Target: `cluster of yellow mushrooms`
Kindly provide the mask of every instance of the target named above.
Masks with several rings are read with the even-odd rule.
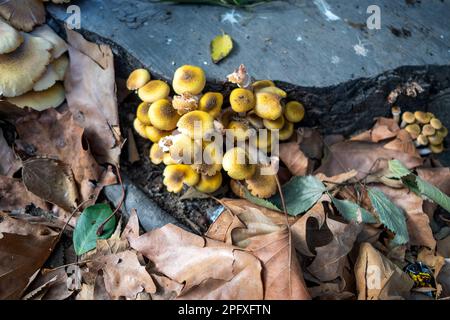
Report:
[[[40,111],[45,109],[59,106],[65,99],[64,87],[61,82],[64,78],[69,62],[66,52],[67,48],[65,41],[61,38],[46,24],[36,28],[29,33],[19,31],[0,17],[0,102],[5,101],[21,108],[28,107]]]
[[[240,147],[239,143],[246,144],[255,137],[257,151],[270,152],[275,129],[280,142],[288,139],[294,134],[294,123],[301,121],[305,113],[303,105],[298,101],[283,102],[288,94],[269,80],[252,81],[242,64],[234,73],[228,75],[228,80],[238,86],[231,92],[226,102],[221,92],[203,92],[206,82],[205,72],[199,67],[185,64],[176,70],[173,77],[172,87],[175,94],[170,98],[171,89],[166,82],[159,80],[152,80],[149,72],[144,69],[133,70],[127,81],[128,90],[135,90],[142,101],[138,107],[133,129],[142,137],[151,140],[153,144],[150,149],[150,158],[153,164],[165,163],[163,182],[169,192],[180,192],[184,185],[194,187],[201,192],[212,193],[219,189],[223,183],[222,170],[230,177],[231,187],[239,181],[240,185],[245,186],[254,196],[266,198],[276,193],[277,187],[275,175],[263,173],[263,166],[268,165],[250,162],[247,148]],[[225,143],[217,146],[217,140],[207,139],[215,134],[222,135],[231,132],[233,146],[224,150]],[[193,159],[198,150],[202,154],[201,161]],[[265,134],[259,135],[264,130]]]
[[[421,155],[427,155],[431,153],[441,153],[444,149],[443,141],[448,134],[448,130],[436,116],[429,112],[418,111],[412,112],[407,111],[402,114],[400,120],[400,114],[401,112],[399,107],[392,107],[392,113],[395,120],[401,121],[400,126],[408,132],[413,140]]]

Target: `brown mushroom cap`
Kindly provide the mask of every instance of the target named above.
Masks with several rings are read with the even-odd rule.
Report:
[[[31,33],[31,35],[42,38],[46,40],[51,43],[53,47],[51,51],[52,55],[52,58],[55,59],[59,58],[62,54],[66,52],[68,49],[66,42],[60,37],[59,37],[57,33],[47,25],[43,25],[34,29]]]
[[[4,54],[12,52],[18,48],[23,42],[23,36],[15,29],[5,22],[0,18],[0,54]]]
[[[17,0],[11,1],[12,0],[0,1],[0,15],[14,27],[14,28],[28,32],[32,30],[35,25],[43,24],[45,21],[45,9],[42,0]]]
[[[64,88],[62,84],[58,82],[54,85],[48,89],[43,91],[30,91],[20,96],[10,98],[6,99],[11,103],[21,108],[28,107],[38,111],[42,111],[49,108],[56,108],[64,102],[65,98],[65,93]]]
[[[24,42],[14,51],[8,54],[0,55],[0,95],[7,97],[14,97],[25,93],[33,88],[35,82],[45,73],[47,65],[50,63],[51,57],[50,51],[53,46],[46,40],[26,34],[22,34],[24,38]]]

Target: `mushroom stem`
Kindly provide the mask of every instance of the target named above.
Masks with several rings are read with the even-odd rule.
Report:
[[[401,111],[400,107],[396,106],[395,106],[391,108],[391,112],[394,120],[397,124],[398,123],[400,122],[400,117]]]

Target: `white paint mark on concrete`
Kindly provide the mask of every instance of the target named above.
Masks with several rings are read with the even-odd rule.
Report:
[[[335,55],[334,54],[331,58],[331,63],[335,65],[339,64],[341,60],[340,57],[339,57]]]
[[[444,35],[440,35],[440,38],[443,39],[444,39]]]
[[[172,41],[172,39],[171,38],[167,38],[166,43],[168,45],[170,45]]]
[[[335,21],[340,20],[340,17],[333,13],[328,3],[324,0],[314,0],[314,3],[322,14],[324,14],[326,18],[326,20],[331,21]]]
[[[221,22],[224,23],[228,22],[233,25],[239,23],[239,20],[242,16],[240,14],[236,13],[234,9],[228,12],[227,12],[221,16]]]
[[[365,47],[365,44],[358,39],[358,44],[355,44],[353,47],[354,50],[356,54],[361,56],[366,57],[367,55],[369,50]]]
[[[203,61],[204,66],[205,65],[208,65],[208,62],[207,61]]]
[[[296,41],[299,42],[303,40],[302,36],[300,34],[298,37],[297,35]]]

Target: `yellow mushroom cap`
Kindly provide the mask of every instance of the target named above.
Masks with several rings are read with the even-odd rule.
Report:
[[[171,134],[171,132],[169,131],[164,131],[157,128],[153,126],[149,125],[148,124],[145,128],[146,135],[149,140],[155,143],[159,142],[160,139]]]
[[[194,187],[199,191],[205,193],[212,193],[216,191],[221,187],[222,181],[222,175],[220,171],[214,175],[210,176],[206,175],[201,175],[198,184]]]
[[[177,127],[177,123],[180,118],[180,116],[176,110],[172,106],[170,101],[166,99],[161,99],[152,103],[149,108],[148,112],[149,118],[153,126],[161,130],[165,130],[167,131],[175,129]]]
[[[170,92],[170,88],[166,82],[159,80],[152,80],[148,82],[145,85],[138,89],[138,95],[141,100],[146,102],[150,102],[151,103],[161,99],[166,99],[168,96]]]
[[[430,120],[430,124],[434,129],[439,130],[442,128],[442,124],[440,120],[436,118],[433,118]]]
[[[294,132],[294,127],[292,122],[286,121],[285,120],[285,124],[281,130],[279,130],[279,140],[282,141],[288,140],[293,134]]]
[[[35,82],[44,74],[51,59],[51,53],[52,45],[46,40],[23,33],[24,42],[14,51],[10,53],[0,55],[0,96],[13,97],[21,95],[29,91],[33,88]]]
[[[267,198],[273,195],[277,192],[277,184],[275,175],[263,175],[259,166],[254,175],[250,178],[245,180],[247,187],[251,194],[260,198]]]
[[[211,134],[214,130],[214,118],[209,114],[203,111],[197,110],[188,113],[182,116],[179,120],[177,124],[178,130],[182,133],[192,138],[203,138]]]
[[[284,115],[287,120],[294,123],[300,122],[304,117],[305,113],[305,109],[302,103],[301,103],[297,101],[291,101],[286,104],[286,105],[284,109]]]
[[[402,114],[402,121],[407,124],[411,124],[415,122],[416,119],[413,113],[408,111],[407,111]]]
[[[443,143],[444,137],[443,137],[439,135],[433,135],[428,137],[428,140],[431,145],[439,145]]]
[[[432,153],[439,154],[437,153],[442,153],[444,149],[442,142],[441,144],[437,145],[430,145],[430,149]]]
[[[257,92],[256,95],[256,100],[255,111],[258,116],[264,119],[274,120],[280,117],[282,113],[282,107],[280,103],[280,97],[274,94],[265,92]]]
[[[271,93],[280,97],[281,98],[285,98],[287,97],[287,93],[283,90],[277,87],[273,86],[270,86],[255,90],[255,93],[260,92],[262,92]]]
[[[135,118],[133,122],[133,126],[135,130],[142,138],[146,138],[147,140],[146,125],[141,122],[138,118]]]
[[[237,88],[233,90],[232,91],[229,98],[229,99],[231,107],[234,111],[239,113],[242,112],[246,112],[254,108],[255,104],[255,98],[253,92],[247,89],[241,88]]]
[[[164,153],[158,143],[154,143],[151,147],[149,152],[149,156],[152,163],[156,165],[157,165],[163,162],[164,154]]]
[[[238,180],[248,179],[248,178],[252,177],[255,172],[256,168],[255,164],[250,164],[249,161],[248,156],[244,149],[238,147],[229,149],[224,155],[223,160],[223,168],[231,178]]]
[[[141,102],[143,103],[140,103],[137,109],[136,115],[139,120],[140,121],[145,125],[151,125],[151,121],[149,117],[148,112],[150,107],[150,103],[146,102]]]
[[[206,83],[206,77],[204,71],[200,67],[189,65],[185,65],[180,67],[175,71],[172,86],[175,92],[180,95],[183,93],[188,92],[194,95],[200,94],[204,88]]]
[[[259,80],[252,83],[252,85],[253,90],[256,90],[254,91],[267,87],[275,87],[275,85],[273,81],[269,80]]]
[[[247,123],[237,120],[231,120],[227,127],[228,132],[238,141],[243,141],[250,137],[251,133],[250,129]]]
[[[264,127],[263,119],[261,118],[252,110],[246,116],[247,121],[256,129],[263,129]]]
[[[420,111],[416,111],[414,114],[416,121],[422,124],[428,124],[430,121],[431,120],[431,116],[425,112]]]
[[[22,35],[15,29],[5,22],[0,18],[0,54],[4,54],[12,52],[18,48],[22,44],[24,40]]]
[[[443,138],[445,138],[448,134],[448,129],[445,127],[440,128],[442,129],[437,130],[436,135],[441,136]]]
[[[423,126],[422,130],[422,134],[427,135],[425,136],[430,136],[435,134],[436,130],[429,124],[427,124]]]
[[[183,187],[183,183],[189,186],[194,186],[198,183],[199,179],[199,175],[192,169],[190,165],[180,164],[175,164],[169,165],[164,169],[163,175],[164,177],[163,182],[169,192],[173,192],[177,193],[181,191]]]
[[[48,89],[41,91],[30,91],[20,96],[9,98],[8,97],[7,101],[21,108],[28,107],[38,111],[42,111],[46,109],[52,108],[56,108],[64,102],[65,98],[65,92],[64,88],[62,84],[58,82],[54,85]]]
[[[410,134],[413,139],[416,139],[419,135],[421,133],[421,129],[419,125],[417,124],[410,124],[405,127],[405,130]]]
[[[223,103],[223,96],[221,93],[217,92],[206,92],[201,98],[199,104],[199,110],[204,111],[208,113],[213,117],[215,118],[219,116],[221,112],[221,110]]]
[[[285,121],[285,119],[282,114],[280,117],[274,120],[263,119],[264,126],[268,129],[271,130],[281,129],[284,125]]]
[[[202,148],[201,144],[196,141],[194,141],[191,137],[184,134],[178,134],[171,137],[171,144],[169,147],[169,152],[172,158],[179,163],[190,164],[194,163],[195,157],[200,157]]]
[[[133,71],[132,71],[129,76],[127,80],[126,85],[128,90],[137,90],[144,86],[146,84],[151,80],[151,76],[149,72],[145,69],[137,69]]]
[[[196,110],[198,107],[198,96],[192,95],[191,93],[187,92],[180,95],[176,95],[174,96],[172,101],[172,105],[177,111],[180,115],[183,115],[189,112]]]

